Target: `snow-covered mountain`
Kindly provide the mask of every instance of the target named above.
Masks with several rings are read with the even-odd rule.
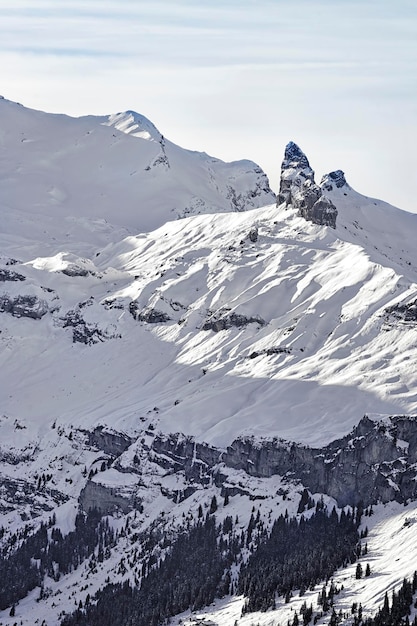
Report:
[[[31,110],[3,98],[0,102],[1,187],[2,233],[19,258],[30,259],[37,244],[51,253],[62,251],[90,254],[93,247],[120,239],[129,234],[148,231],[160,226],[167,221],[194,214],[244,210],[263,206],[275,198],[265,174],[255,163],[245,160],[227,164],[206,154],[185,150],[165,139],[152,123],[144,117],[132,111],[104,117],[89,116],[77,118]]]
[[[204,154],[187,151],[166,140],[149,120],[133,112],[77,119],[30,110],[2,98],[0,102],[0,209],[3,221],[0,236],[0,486],[2,540],[7,558],[55,512],[54,524],[65,534],[73,530],[77,508],[99,507],[119,534],[100,563],[82,560],[69,571],[48,570],[40,590],[37,583],[11,612],[6,603],[0,622],[60,624],[63,617],[105,585],[105,580],[141,582],[149,533],[161,532],[172,541],[181,529],[193,527],[213,497],[226,502],[213,513],[218,521],[238,516],[238,533],[248,533],[253,500],[259,500],[259,518],[269,531],[279,514],[299,515],[303,488],[330,507],[378,505],[368,521],[371,575],[366,582],[351,575],[357,563],[339,569],[335,579],[347,590],[339,595],[342,614],[358,601],[370,615],[384,602],[384,593],[413,574],[412,522],[416,510],[413,472],[417,389],[416,355],[417,253],[415,249],[417,217],[352,190],[339,169],[317,182],[307,157],[293,142],[285,150],[277,204],[265,174],[250,160],[227,164]],[[240,616],[244,598],[229,596],[212,610],[213,624],[285,624],[304,598],[262,613]],[[400,529],[411,555],[391,565]],[[238,583],[240,560],[231,570],[231,585]],[[251,545],[249,538],[239,559],[248,560]],[[185,614],[182,623],[198,623]],[[353,623],[354,613],[340,623]],[[290,458],[282,452],[292,445]],[[326,614],[317,623],[329,623]]]

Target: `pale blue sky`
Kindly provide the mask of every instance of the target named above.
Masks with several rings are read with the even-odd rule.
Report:
[[[257,161],[268,173],[272,187],[277,190],[284,145],[290,140],[296,141],[306,153],[319,179],[326,171],[341,168],[355,189],[417,212],[417,24],[417,2],[411,1],[361,0],[301,0],[183,1],[99,0],[2,0],[0,4],[0,58],[2,95],[30,107],[73,115],[110,113],[131,108],[149,117],[166,137],[187,148],[205,151],[226,160],[248,158]]]

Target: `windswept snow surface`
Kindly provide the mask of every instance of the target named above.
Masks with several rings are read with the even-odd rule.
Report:
[[[50,311],[40,319],[18,318],[2,313],[2,413],[23,420],[27,427],[37,429],[54,420],[85,427],[103,424],[134,433],[140,417],[152,415],[156,426],[167,433],[181,431],[222,447],[240,434],[275,435],[312,444],[322,444],[349,431],[365,413],[415,413],[417,408],[415,357],[417,346],[415,323],[397,318],[388,310],[398,303],[412,303],[417,296],[416,254],[414,248],[415,217],[349,191],[336,230],[307,223],[291,209],[269,207],[243,213],[204,215],[167,223],[152,233],[142,233],[110,244],[87,259],[61,253],[48,257],[37,257],[12,267],[26,276],[25,282],[5,282],[3,290],[11,296],[21,293],[41,293]],[[69,310],[77,310],[87,323],[97,325],[106,339],[90,346],[72,342],[72,328],[63,328],[63,318]],[[218,331],[203,327],[213,321],[233,315],[245,316],[247,324]],[[133,304],[139,313],[156,311],[168,317],[166,322],[150,323],[133,318],[130,311]],[[87,275],[63,275],[65,267],[81,268]],[[258,239],[252,242],[250,234],[256,228]]]
[[[415,357],[417,345],[415,322],[396,313],[395,305],[412,309],[417,292],[416,216],[356,193],[347,185],[327,192],[339,211],[336,230],[308,223],[293,210],[271,205],[253,210],[224,212],[234,199],[224,197],[231,179],[246,192],[253,182],[260,195],[250,200],[257,203],[269,195],[258,186],[264,179],[252,162],[226,164],[200,153],[192,153],[167,142],[149,120],[131,111],[104,118],[86,117],[77,119],[34,111],[0,99],[2,156],[0,261],[4,270],[20,273],[21,279],[1,282],[1,412],[9,418],[22,420],[32,438],[54,421],[86,427],[102,424],[136,433],[140,416],[151,415],[160,430],[184,432],[223,447],[239,434],[274,435],[319,445],[347,432],[366,413],[414,413],[417,409]],[[205,198],[198,210],[209,213],[179,219],[174,204],[186,213],[184,196]],[[96,341],[91,346],[73,342],[75,323]],[[21,315],[21,297],[34,303],[29,317]]]

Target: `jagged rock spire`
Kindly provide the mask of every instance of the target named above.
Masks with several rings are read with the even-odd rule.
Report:
[[[300,187],[307,180],[314,182],[314,172],[310,166],[309,162],[306,156],[296,143],[290,141],[285,148],[284,159],[281,166],[281,172],[280,187],[277,205],[284,203],[287,205],[293,204],[292,189],[296,187]]]
[[[313,171],[306,156],[296,143],[292,142],[287,143],[281,168],[280,188],[277,202],[277,206],[283,204],[292,206],[298,210],[299,214],[307,220],[316,224],[330,226],[334,229],[336,225],[337,209],[328,197],[323,195],[322,188],[315,183]],[[338,182],[341,178],[336,177]]]
[[[284,156],[284,160],[282,164],[282,169],[285,165],[286,169],[291,163],[299,169],[310,168],[311,170],[309,162],[305,154],[299,147],[296,143],[291,141],[286,145]]]

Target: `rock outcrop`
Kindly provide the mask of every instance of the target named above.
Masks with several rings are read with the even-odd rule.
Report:
[[[278,194],[277,205],[284,203],[288,205],[292,204],[294,192],[302,186],[307,180],[314,184],[314,173],[305,154],[302,151],[295,142],[289,142],[285,148],[284,159],[281,165],[281,174],[279,196]]]
[[[92,345],[96,343],[102,342],[108,339],[121,338],[115,327],[111,328],[101,328],[98,324],[89,322],[84,319],[79,311],[75,310],[70,310],[61,318],[61,322],[64,328],[71,328],[73,343],[81,343],[87,345]]]
[[[140,308],[136,302],[131,302],[129,305],[129,311],[133,318],[138,321],[153,324],[159,324],[171,321],[171,318],[164,312],[150,307],[144,308]]]
[[[414,325],[417,321],[417,299],[406,303],[399,303],[395,305],[388,307],[385,311],[388,316],[396,320]]]
[[[88,431],[86,432],[88,443],[89,445],[93,446],[107,454],[113,457],[117,457],[127,450],[129,446],[133,443],[134,439],[123,433],[110,431],[102,426],[98,426],[92,432]]]
[[[223,311],[212,315],[205,321],[202,327],[202,330],[210,330],[217,332],[234,327],[241,328],[253,323],[255,323],[261,326],[265,326],[266,324],[265,320],[258,316],[247,316],[233,312],[231,313],[226,313]]]
[[[89,480],[83,489],[80,494],[79,501],[81,509],[87,512],[93,509],[99,510],[103,515],[110,514],[120,511],[127,513],[141,505],[135,499],[134,493],[126,493],[126,488],[124,491],[115,487],[111,487],[98,483],[93,480]]]
[[[12,281],[13,282],[24,281],[26,280],[25,276],[17,272],[10,270],[0,268],[0,282]]]
[[[2,295],[0,298],[0,312],[5,312],[9,313],[15,317],[27,317],[33,319],[41,319],[48,311],[48,305],[46,301],[35,296],[29,295],[26,296],[22,295],[15,297],[11,297],[7,295]]]
[[[152,444],[152,460],[165,469],[174,472],[183,471],[187,480],[201,484],[208,484],[211,482],[212,470],[219,463],[221,456],[221,451],[207,444],[194,441],[193,437],[187,437],[179,433],[167,436],[161,435],[156,436]]]
[[[75,264],[68,264],[65,268],[61,270],[64,275],[71,277],[85,277],[92,273],[90,271],[83,267],[81,267]]]
[[[416,500],[417,496],[417,484],[415,480],[417,457],[417,418],[413,416],[393,416],[389,421],[375,422],[365,416],[349,435],[322,448],[314,448],[278,439],[262,441],[251,438],[238,438],[223,452],[207,445],[198,443],[189,438],[177,435],[156,438],[152,450],[157,453],[155,460],[161,459],[170,466],[172,472],[184,471],[187,479],[205,484],[211,473],[217,485],[222,486],[222,463],[226,467],[245,471],[249,475],[257,477],[283,476],[291,480],[298,480],[313,493],[324,493],[334,497],[340,506],[362,504],[366,506],[380,502]]]
[[[350,188],[346,180],[344,172],[341,170],[337,170],[325,175],[322,178],[320,185],[321,188],[327,191],[332,191],[334,187],[339,188],[345,187]]]
[[[286,147],[281,169],[280,189],[276,206],[283,204],[293,206],[303,218],[316,224],[336,228],[337,209],[328,197],[323,195],[323,189],[315,183],[313,171],[306,156],[295,142],[289,142]]]

